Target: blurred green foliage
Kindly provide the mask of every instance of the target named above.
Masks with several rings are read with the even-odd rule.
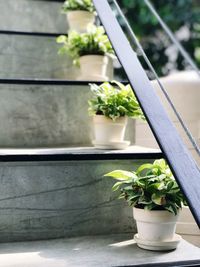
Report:
[[[150,11],[143,0],[117,0],[118,3],[122,9],[135,33],[140,41],[146,53],[157,72],[160,76],[166,75],[171,71],[175,69],[181,70],[187,68],[188,65],[163,31],[157,20]],[[151,0],[158,13],[164,21],[175,34],[178,39],[193,59],[198,66],[200,66],[200,0]]]

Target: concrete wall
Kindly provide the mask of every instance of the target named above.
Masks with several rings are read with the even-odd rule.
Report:
[[[115,161],[49,162],[7,163],[0,163],[0,170],[0,242],[44,239],[99,234],[124,233],[130,233],[135,232],[135,225],[132,218],[132,209],[126,205],[124,201],[116,199],[117,195],[110,190],[114,182],[111,178],[101,178],[105,173],[117,169],[131,170],[146,161],[137,160],[135,161],[121,161],[117,160]]]
[[[196,73],[188,71],[184,72],[181,72],[161,79],[161,81],[168,94],[180,115],[193,136],[197,144],[200,145],[200,110],[199,106],[200,100],[200,80]],[[158,82],[153,81],[152,84],[154,87],[169,116],[174,124],[183,140],[186,145],[191,153],[199,165],[200,163],[200,159],[195,150],[188,138],[185,134],[179,122],[171,108],[165,99],[157,83]],[[136,144],[154,148],[158,147],[157,143],[148,125],[140,121],[137,121],[136,126]]]
[[[91,96],[89,86],[78,86],[32,85],[0,85],[0,123],[1,127],[0,134],[0,147],[47,147],[91,145],[92,138],[92,118],[88,116],[88,100]],[[134,121],[130,119],[126,135],[126,140],[131,140],[133,144],[135,135]]]

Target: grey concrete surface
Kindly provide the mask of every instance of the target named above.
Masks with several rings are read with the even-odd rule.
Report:
[[[0,0],[0,7],[1,13],[0,20],[1,30],[10,30],[27,31],[59,33],[60,32],[67,32],[67,28],[68,28],[66,20],[64,15],[60,14],[60,9],[62,5],[62,2],[50,1],[28,0]]]
[[[131,235],[107,235],[105,236],[94,236],[55,240],[47,241],[5,244],[0,244],[0,261],[3,267],[80,267],[98,267],[141,266],[149,266],[153,267],[172,266],[200,266],[200,249],[193,246],[183,240],[181,242],[176,250],[169,252],[156,252],[143,250],[137,247]],[[192,265],[193,261],[198,265]]]
[[[36,85],[0,85],[0,123],[1,127],[0,136],[0,147],[21,147],[19,148],[28,147],[49,147],[84,146],[90,145],[93,139],[92,132],[92,118],[88,116],[88,100],[91,96],[90,90],[88,86],[74,86]],[[135,124],[135,120],[130,120],[127,130],[126,139],[134,143]]]
[[[60,46],[56,42],[56,37],[16,35],[12,35],[0,34],[0,78],[26,78],[51,79],[49,78],[58,79],[63,79],[74,80],[79,73],[80,72],[79,68],[73,66],[72,61],[68,56],[64,56],[58,55],[58,50]]]
[[[112,192],[111,188],[114,182],[111,178],[103,178],[104,174],[115,169],[119,169],[132,170],[146,160],[125,161],[121,160],[115,160],[111,161],[86,161],[54,162],[0,163],[0,242],[22,241],[88,235],[93,235],[115,233],[132,233],[136,231],[134,222],[132,216],[132,209],[126,205],[123,201],[117,199],[116,194]]]
[[[200,248],[200,236],[198,235],[192,235],[188,234],[188,235],[185,234],[181,236],[183,237],[183,238],[190,243]]]

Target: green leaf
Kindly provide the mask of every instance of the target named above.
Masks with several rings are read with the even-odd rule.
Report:
[[[117,191],[123,183],[124,182],[117,182],[113,185],[112,189],[113,191]]]
[[[152,210],[158,206],[156,204],[152,202],[152,203],[147,204],[144,206],[144,210]]]
[[[152,203],[152,200],[145,196],[141,196],[140,198],[139,196],[138,203],[139,204],[141,204],[148,205]]]
[[[56,40],[57,43],[65,43],[67,40],[67,36],[63,35],[61,35],[57,37]]]
[[[155,193],[155,194],[152,195],[152,198],[151,198],[154,203],[160,206],[161,205],[165,205],[166,204],[166,200],[165,195],[160,195]]]
[[[175,204],[171,202],[172,203],[169,203],[165,205],[165,209],[174,214],[175,215],[177,215],[178,211],[178,210]]]
[[[148,164],[144,164],[139,167],[136,172],[138,174],[140,174],[143,170],[148,169],[152,169],[153,165],[154,164],[146,163]]]
[[[127,171],[120,170],[117,170],[110,172],[104,175],[104,176],[108,176],[121,181],[130,180],[134,179],[136,177],[134,173]]]
[[[162,168],[163,169],[167,168],[166,167],[166,164],[164,159],[159,159],[161,160],[155,160],[153,164],[154,166],[158,166]]]

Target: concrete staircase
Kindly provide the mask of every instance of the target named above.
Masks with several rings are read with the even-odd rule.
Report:
[[[183,240],[177,250],[169,253],[151,252],[144,251],[138,248],[131,238],[136,231],[136,227],[132,217],[132,210],[122,202],[116,199],[116,195],[111,192],[112,181],[101,177],[107,172],[117,168],[132,170],[142,163],[163,157],[162,153],[155,149],[134,146],[135,138],[135,123],[130,120],[126,138],[131,140],[132,146],[127,150],[112,151],[106,150],[95,150],[91,145],[93,137],[92,132],[91,119],[87,113],[87,101],[90,95],[88,83],[73,81],[78,70],[73,68],[69,58],[60,58],[57,54],[57,45],[54,38],[60,33],[67,31],[67,25],[64,18],[60,13],[60,3],[55,1],[15,0],[0,1],[0,7],[2,14],[0,18],[0,45],[1,49],[0,60],[0,126],[0,242],[0,267],[24,267],[29,266],[46,267],[79,266],[83,267],[102,266],[200,266],[200,250]],[[18,241],[26,241],[26,243],[12,243]],[[60,238],[50,241],[35,241],[46,240]]]

